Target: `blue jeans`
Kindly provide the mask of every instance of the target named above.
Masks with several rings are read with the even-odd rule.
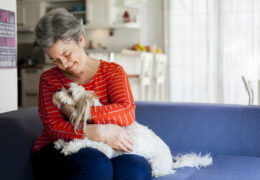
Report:
[[[140,156],[131,154],[127,154],[123,155],[110,159],[107,158],[104,154],[97,150],[92,148],[85,148],[72,155],[65,156],[55,149],[53,143],[47,145],[40,150],[33,153],[32,158],[33,171],[36,179],[43,179],[48,180],[53,179],[57,180],[61,179],[62,180],[66,179],[73,180],[137,180],[151,180],[151,168],[146,159]]]

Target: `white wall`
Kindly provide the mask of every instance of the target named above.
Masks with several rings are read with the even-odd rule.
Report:
[[[161,0],[147,0],[147,36],[147,44],[152,45],[156,45],[162,49],[164,49],[164,31],[163,26],[164,28],[163,19],[163,1]]]
[[[14,68],[10,69],[0,69],[0,113],[17,109],[18,101],[18,96],[17,91],[18,93],[17,84],[17,68]],[[16,15],[16,0],[7,0],[9,1],[4,0],[0,0],[1,8],[2,9],[13,11]]]

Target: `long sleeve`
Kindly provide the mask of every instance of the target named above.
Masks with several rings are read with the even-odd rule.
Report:
[[[91,112],[92,117],[95,124],[117,124],[123,126],[127,126],[131,124],[135,121],[135,105],[128,80],[128,78],[125,72],[121,66],[117,65],[117,67],[112,73],[108,73],[109,75],[108,79],[106,83],[107,93],[108,99],[110,100],[109,104],[104,105],[100,106],[96,106],[92,107]],[[102,93],[99,95],[102,96]]]
[[[82,85],[86,90],[94,91],[104,105],[91,108],[91,114],[95,124],[117,124],[123,126],[127,126],[134,122],[135,118],[135,104],[132,95],[127,76],[122,67],[118,64],[101,61],[99,68],[92,80],[89,83]],[[60,70],[56,67],[44,72],[41,77],[39,88],[38,110],[43,126],[43,130],[41,136],[37,139],[33,149],[33,151],[39,150],[47,144],[59,139],[63,139],[67,141],[77,138],[81,139],[83,135],[83,131],[79,130],[75,134],[74,128],[69,121],[68,122],[60,111],[52,102],[52,97],[55,92],[63,86],[69,89],[69,85],[72,81],[64,76]]]
[[[54,83],[52,86],[48,81],[51,81],[46,78],[42,77],[41,77],[40,81],[39,90],[39,98],[38,103],[40,117],[44,128],[50,137],[54,140],[60,139],[69,140],[76,138],[82,138],[82,134],[83,134],[82,130],[78,130],[77,134],[75,134],[74,129],[70,122],[65,120],[63,115],[60,111],[52,102],[52,96],[57,90]]]

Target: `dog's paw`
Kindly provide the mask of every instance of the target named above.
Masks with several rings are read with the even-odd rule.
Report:
[[[106,148],[99,150],[102,152],[110,159],[113,157],[114,151],[112,148]]]
[[[73,153],[66,148],[63,148],[61,152],[61,153],[65,155],[65,156],[73,154]]]
[[[65,145],[66,143],[64,140],[60,139],[54,142],[54,148],[58,150],[62,149]]]
[[[152,172],[152,177],[155,178],[162,176],[169,175],[170,174],[174,174],[176,171],[175,170],[163,171],[157,169],[153,169]]]
[[[152,170],[152,177],[156,178],[160,176],[160,174],[158,170]]]
[[[68,143],[67,145],[62,148],[61,153],[65,155],[65,156],[73,154],[77,152],[78,151],[74,149],[76,148],[70,147],[72,146]]]

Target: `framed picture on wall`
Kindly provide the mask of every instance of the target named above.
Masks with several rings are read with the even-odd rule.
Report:
[[[15,68],[17,65],[17,57],[16,42],[16,38],[15,19],[15,12],[0,9],[0,68]]]

